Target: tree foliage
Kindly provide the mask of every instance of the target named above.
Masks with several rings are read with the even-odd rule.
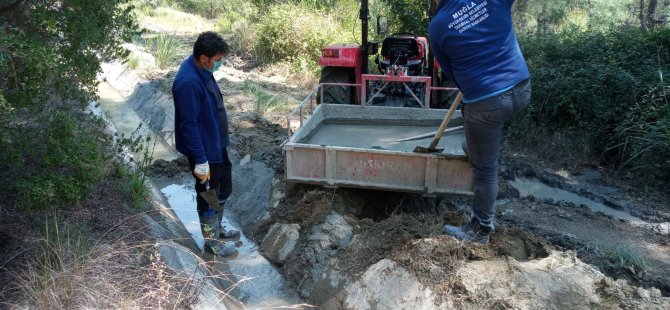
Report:
[[[129,0],[65,0],[59,1],[15,0],[0,6],[0,176],[0,190],[3,194],[3,200],[9,198],[23,208],[34,209],[71,205],[82,198],[103,175],[109,163],[104,146],[109,143],[101,131],[103,124],[82,114],[82,107],[96,96],[97,76],[102,62],[124,57],[128,54],[121,45],[140,32]]]
[[[2,38],[0,42],[0,87],[9,103],[17,107],[44,107],[47,101],[57,98],[66,101],[73,99],[77,102],[84,102],[93,97],[97,74],[101,61],[124,57],[127,52],[120,46],[138,33],[138,27],[132,13],[132,7],[129,0],[67,0],[55,2],[51,1],[25,0],[10,9],[1,12],[0,19]]]
[[[668,102],[667,82],[662,78],[670,72],[670,29],[664,28],[642,33],[638,28],[615,28],[605,32],[569,29],[559,32],[544,33],[536,32],[519,36],[520,44],[527,60],[533,81],[533,97],[522,118],[513,124],[511,132],[515,137],[523,140],[525,136],[540,129],[546,132],[566,131],[585,143],[571,148],[582,148],[603,163],[627,170],[644,177],[639,179],[661,187],[670,183],[670,109]]]

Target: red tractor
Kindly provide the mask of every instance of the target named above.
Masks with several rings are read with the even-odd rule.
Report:
[[[402,107],[442,108],[450,95],[448,91],[456,89],[445,87],[448,81],[439,74],[434,61],[429,52],[429,44],[427,38],[410,33],[398,33],[385,37],[382,42],[380,54],[378,42],[368,42],[368,28],[369,15],[368,0],[361,0],[360,18],[362,22],[362,44],[333,44],[323,48],[320,63],[322,67],[320,82],[321,86],[319,103],[378,105]],[[368,74],[368,55],[376,55],[375,62],[381,74]],[[383,33],[385,26],[382,18],[377,18],[377,34]],[[435,1],[431,1],[431,17],[435,9]]]

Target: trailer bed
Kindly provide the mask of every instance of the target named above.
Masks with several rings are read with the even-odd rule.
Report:
[[[320,104],[283,146],[286,156],[286,176],[289,181],[319,184],[334,187],[356,187],[421,193],[429,195],[440,194],[460,194],[471,195],[473,191],[473,174],[461,147],[464,138],[463,130],[445,134],[438,145],[444,152],[431,154],[422,154],[412,152],[416,146],[428,147],[433,137],[403,142],[397,140],[437,130],[447,110],[365,106]],[[462,125],[461,114],[457,112],[450,123],[450,127]]]

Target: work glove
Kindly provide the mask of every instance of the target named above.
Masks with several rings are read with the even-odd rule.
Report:
[[[195,176],[199,179],[201,184],[203,184],[209,180],[210,176],[210,171],[208,162],[207,162],[200,164],[196,164],[193,172]]]

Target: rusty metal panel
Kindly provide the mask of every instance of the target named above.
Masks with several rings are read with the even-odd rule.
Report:
[[[283,146],[286,156],[286,180],[298,182],[321,184],[328,186],[359,187],[364,188],[413,192],[428,194],[457,194],[472,195],[474,179],[466,156],[457,154],[422,154],[409,151],[402,151],[383,149],[347,147],[304,143],[323,124],[333,120],[352,122],[373,123],[380,120],[384,123],[406,119],[398,108],[370,108],[355,106],[320,105],[305,123]],[[435,111],[436,115],[421,109],[415,109],[417,113],[407,110],[406,118],[416,121],[440,121],[444,111]]]
[[[405,188],[409,190],[413,190],[422,191],[425,177],[425,159],[398,153],[375,153],[364,151],[348,151],[344,150],[338,152],[336,159],[336,170],[335,181],[339,182],[352,184],[357,183],[361,184],[378,185],[382,187],[393,188]]]
[[[317,148],[294,147],[292,150],[286,150],[286,165],[290,168],[286,170],[287,179],[313,179],[314,181],[325,179],[326,175],[325,164],[326,164],[325,153],[325,149]]]
[[[464,158],[459,159],[457,158],[438,158],[437,177],[436,192],[442,192],[468,194],[473,194],[474,175],[468,161]]]

